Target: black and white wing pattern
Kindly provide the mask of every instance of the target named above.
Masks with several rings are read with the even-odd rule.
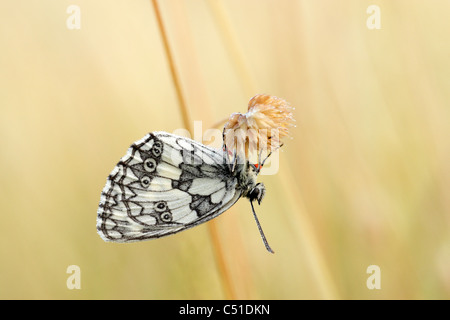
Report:
[[[124,242],[140,241],[169,235],[197,225],[216,217],[234,204],[243,194],[239,191],[237,178],[231,173],[223,151],[210,148],[190,139],[163,132],[153,132],[132,144],[127,153],[118,163],[109,176],[102,192],[97,214],[97,231],[105,241]]]

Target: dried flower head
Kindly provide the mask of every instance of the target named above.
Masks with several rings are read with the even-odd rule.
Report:
[[[269,152],[281,146],[281,140],[289,135],[289,128],[293,126],[294,120],[292,111],[294,110],[286,100],[273,96],[260,94],[255,96],[249,101],[248,112],[244,114],[238,113],[232,114],[224,127],[224,144],[229,153],[235,154],[240,157],[245,159],[249,159],[250,155],[255,152]]]

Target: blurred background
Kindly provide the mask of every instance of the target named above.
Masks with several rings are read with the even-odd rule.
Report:
[[[0,2],[0,178],[1,223],[0,228],[0,299],[446,299],[450,298],[450,38],[450,1],[314,0],[173,0],[159,1],[159,16],[152,1],[20,0]],[[276,254],[268,254],[262,243],[247,200],[240,201],[214,221],[166,238],[131,244],[104,243],[96,233],[96,210],[106,178],[131,143],[152,131],[185,128],[164,41],[167,41],[190,121],[202,121],[203,131],[235,112],[245,112],[249,98],[261,92],[282,97],[294,105],[297,125],[279,155],[281,167],[276,175],[259,177],[267,187],[267,196],[257,210],[261,224]],[[66,284],[69,265],[79,265],[81,272],[81,289],[69,290]],[[369,265],[378,265],[381,272],[381,289],[369,290],[366,284]],[[369,5],[379,6],[381,29],[368,29]],[[67,28],[74,20],[69,5],[80,7],[80,29]],[[166,29],[163,37],[157,17]]]

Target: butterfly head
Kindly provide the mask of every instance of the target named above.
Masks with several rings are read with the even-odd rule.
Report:
[[[260,204],[262,200],[265,195],[266,191],[265,187],[263,183],[257,183],[247,194],[246,196],[251,202],[255,200]]]
[[[247,198],[251,201],[257,200],[259,205],[265,194],[265,186],[261,183],[257,183],[257,176],[260,170],[260,165],[255,165],[248,162],[244,164],[237,165],[235,169],[234,174],[237,178],[239,188],[242,192],[242,196]]]

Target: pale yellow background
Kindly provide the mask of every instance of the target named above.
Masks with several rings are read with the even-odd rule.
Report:
[[[228,281],[218,268],[207,224],[167,238],[132,244],[113,244],[102,242],[95,229],[97,205],[107,176],[132,142],[155,130],[173,131],[184,126],[151,1],[61,0],[0,1],[0,206],[0,298],[55,299],[221,299],[229,296],[224,289],[224,281],[232,288],[233,298],[268,299],[338,298],[349,299],[450,298],[450,32],[450,1],[396,0],[297,1],[293,0],[160,1],[160,6],[191,120],[202,120],[204,130],[234,112],[245,112],[248,99],[260,92],[286,98],[295,108],[297,126],[280,154],[280,169],[277,175],[261,177],[267,188],[267,196],[256,210],[275,255],[265,252],[246,199],[238,202],[233,208],[215,220],[223,250],[221,256],[230,275]],[[381,7],[381,30],[368,30],[366,8],[373,3]],[[68,30],[66,8],[73,3],[81,8],[81,30]],[[368,290],[366,267],[374,264],[381,268],[381,290]],[[66,268],[75,264],[81,268],[81,290],[68,290]]]

